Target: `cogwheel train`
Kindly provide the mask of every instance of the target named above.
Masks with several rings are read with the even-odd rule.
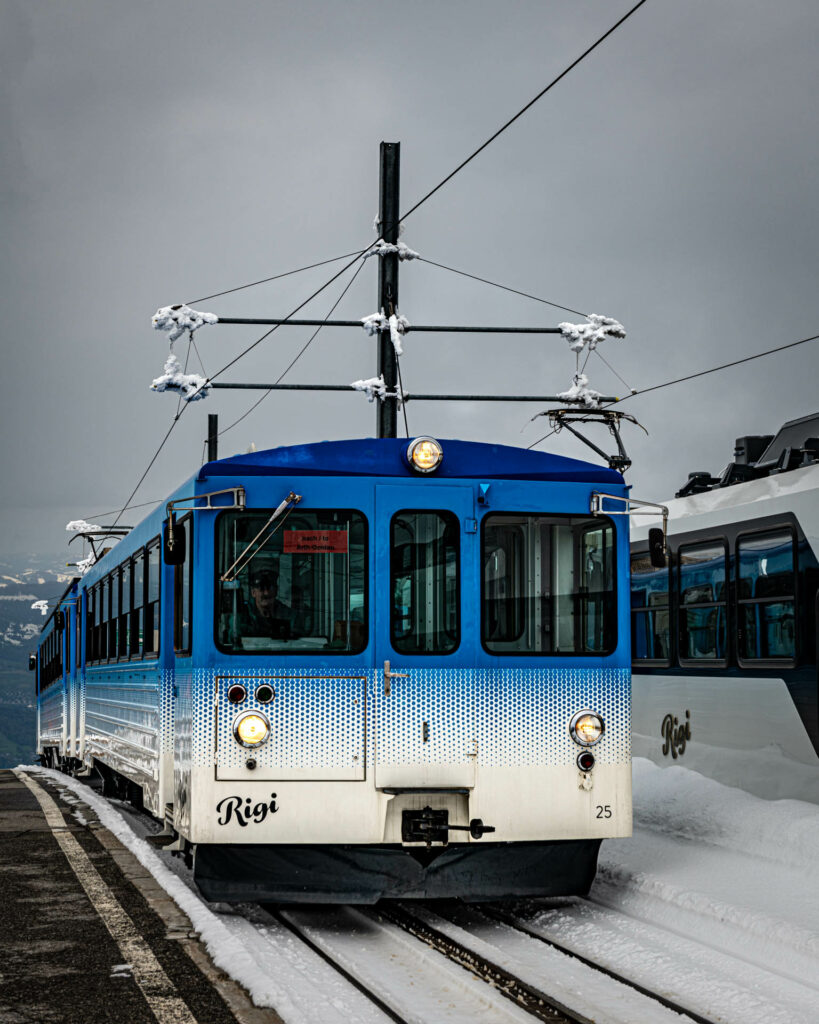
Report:
[[[631,833],[631,763],[628,502],[622,476],[611,469],[540,452],[454,440],[384,438],[282,447],[209,462],[69,588],[46,624],[36,659],[39,751],[45,763],[71,771],[101,773],[107,792],[131,799],[165,822],[176,849],[190,858],[200,891],[213,900],[373,902],[383,896],[487,898],[586,892],[593,880],[600,840]]]
[[[737,438],[734,458],[719,477],[694,472],[669,506],[668,568],[653,567],[648,557],[648,520],[632,528],[633,727],[635,752],[662,765],[681,765],[767,798],[795,798],[819,803],[819,677],[816,672],[819,605],[819,413],[785,423],[776,434]]]

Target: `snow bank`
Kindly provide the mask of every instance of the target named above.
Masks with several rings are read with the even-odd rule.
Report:
[[[563,401],[568,402],[581,403],[588,408],[598,408],[601,393],[588,387],[589,381],[587,376],[581,372],[574,375],[572,388],[564,392],[558,393],[557,398]]]
[[[67,523],[65,529],[69,532],[83,532],[87,533],[94,532],[101,532],[103,528],[98,525],[89,523],[80,519]]]
[[[152,323],[155,329],[168,333],[168,340],[172,343],[187,331],[193,332],[205,324],[213,324],[218,323],[218,316],[208,312],[197,311],[186,305],[174,305],[159,308],[152,318]]]
[[[575,324],[563,322],[557,326],[569,342],[572,351],[580,352],[587,348],[593,351],[599,343],[610,337],[617,338],[626,338],[625,328],[617,321],[612,318],[595,314],[587,314],[587,324]]]
[[[184,374],[178,359],[171,351],[164,367],[164,374],[154,379],[151,385],[151,390],[162,392],[167,390],[180,392],[186,402],[194,401],[206,398],[210,390],[210,385],[205,378],[197,374]]]

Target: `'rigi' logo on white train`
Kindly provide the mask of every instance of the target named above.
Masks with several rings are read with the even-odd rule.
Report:
[[[685,723],[680,724],[677,717],[669,713],[664,717],[661,727],[661,734],[664,739],[662,753],[665,757],[670,753],[673,759],[676,759],[684,754],[687,742],[691,740],[690,717],[690,710],[685,710]]]
[[[271,793],[270,801],[259,801],[254,804],[251,797],[231,796],[223,799],[216,805],[216,811],[219,816],[217,820],[219,825],[228,825],[234,818],[239,826],[245,827],[250,823],[262,824],[269,814],[277,813],[278,809],[276,801],[277,793]]]

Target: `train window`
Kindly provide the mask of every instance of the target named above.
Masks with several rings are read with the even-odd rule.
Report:
[[[110,574],[110,607],[108,627],[108,660],[116,660],[118,655],[118,637],[120,594],[120,583],[121,579],[119,569]]]
[[[740,538],[737,542],[738,582],[738,655],[740,660],[792,660],[796,657],[795,612],[795,547],[793,534],[788,530],[779,530]]]
[[[679,550],[679,661],[725,661],[727,657],[727,549],[722,540],[699,544],[681,546]]]
[[[218,589],[216,611],[216,642],[220,649],[236,653],[358,653],[367,646],[367,522],[361,512],[342,510],[312,510],[294,513],[268,526],[269,512],[224,513],[219,519],[217,541]]]
[[[180,525],[186,534],[185,561],[180,565],[174,566],[174,649],[178,655],[191,654],[191,634],[193,551],[193,518],[189,515],[180,520]]]
[[[144,619],[144,654],[157,656],[159,649],[160,630],[161,568],[159,538],[155,538],[147,547],[146,573],[147,577]]]
[[[101,583],[100,592],[100,639],[99,656],[100,660],[107,660],[110,610],[110,578],[106,577]]]
[[[75,615],[75,641],[74,645],[75,659],[75,667],[80,669],[82,662],[82,604],[83,596],[81,591],[79,591],[76,598]]]
[[[483,645],[489,653],[523,655],[599,654],[614,650],[616,639],[614,528],[597,518],[541,515],[490,514],[483,520],[483,556],[481,628]]]
[[[130,559],[121,566],[121,579],[120,612],[118,628],[118,657],[123,658],[129,657],[129,617],[131,609],[131,570]]]
[[[396,651],[406,654],[444,654],[454,652],[460,641],[459,588],[459,521],[452,512],[401,511],[394,516],[391,523],[391,642]]]
[[[665,567],[659,568],[651,564],[649,552],[633,555],[631,561],[632,654],[634,660],[658,662],[670,664],[670,638],[669,570]]]
[[[129,653],[132,658],[140,657],[142,653],[143,638],[145,587],[146,578],[145,573],[145,553],[143,549],[134,555],[132,562],[132,605],[130,618],[129,641]]]

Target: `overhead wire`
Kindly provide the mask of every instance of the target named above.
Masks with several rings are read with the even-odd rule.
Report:
[[[401,216],[398,220],[405,220],[438,191],[504,132],[568,74],[637,11],[647,0],[640,0],[637,4],[633,7],[558,75],[544,88],[482,144],[474,151],[440,182]]]
[[[274,383],[279,384],[305,352],[334,312],[357,278],[364,266],[363,261],[356,270],[326,315],[322,324],[318,326],[311,336]],[[268,390],[237,419],[222,430],[218,432],[217,437],[220,437],[237,425],[255,410],[271,393],[272,389]]]
[[[620,405],[628,400],[648,393],[734,367],[814,341],[819,340],[819,333],[811,336],[738,359],[717,366],[642,389],[631,389],[631,393],[614,403],[609,403],[601,407],[605,409]],[[552,436],[557,431],[553,430],[526,447],[531,448]]]

